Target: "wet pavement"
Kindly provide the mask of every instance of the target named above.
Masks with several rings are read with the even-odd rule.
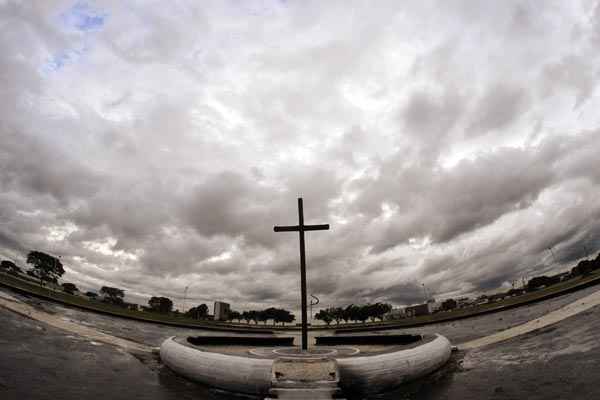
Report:
[[[138,358],[115,347],[87,340],[0,308],[0,391],[0,399],[7,400],[18,399],[47,400],[66,399],[137,399],[160,400],[190,399],[223,400],[232,397],[189,382],[176,376],[167,368],[160,364],[156,356],[152,355]]]
[[[556,399],[583,400],[600,399],[600,307],[596,307],[549,327],[500,343],[464,353],[455,354],[452,361],[444,370],[425,380],[395,393],[389,393],[379,398],[388,400],[411,399],[462,399],[466,400],[487,399]]]
[[[134,356],[116,347],[90,341],[0,308],[0,399],[98,399],[183,399],[216,400],[245,397],[213,390],[177,377],[161,364],[156,356]],[[549,327],[483,348],[455,354],[447,367],[424,380],[375,398],[384,400],[423,399],[600,399],[600,353],[600,307],[596,307]],[[600,289],[593,287],[540,303],[502,312],[459,321],[404,330],[400,332],[442,333],[456,344],[520,324],[548,313]],[[209,335],[215,332],[164,326],[92,313],[14,294],[6,289],[0,289],[39,308],[114,335],[156,346],[169,336]]]

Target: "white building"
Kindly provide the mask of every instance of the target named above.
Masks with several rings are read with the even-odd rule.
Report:
[[[406,317],[406,313],[404,308],[394,308],[389,312],[384,315],[384,319],[389,320],[394,320],[401,319]]]
[[[217,321],[226,321],[228,318],[230,310],[230,305],[227,303],[218,301],[214,301],[214,320]]]

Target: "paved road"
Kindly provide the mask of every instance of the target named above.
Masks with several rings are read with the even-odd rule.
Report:
[[[115,347],[89,341],[29,319],[0,308],[0,393],[0,399],[65,400],[123,399],[174,400],[185,399],[222,400],[232,398],[187,381],[176,376],[158,362],[154,355],[137,358]]]
[[[215,391],[186,381],[175,376],[152,356],[135,357],[115,347],[92,342],[29,319],[0,308],[0,399],[95,399],[99,398],[122,399],[180,399],[219,400],[232,398],[233,395]],[[600,353],[600,307],[596,307],[542,330],[483,348],[455,355],[449,366],[425,380],[377,398],[384,400],[417,399],[600,399]],[[467,320],[421,328],[420,331],[438,331],[457,343],[497,331],[545,314],[599,289],[590,288],[560,298],[517,309]],[[197,334],[201,331],[162,326],[89,313],[27,298],[29,303],[78,322],[97,327],[103,331],[156,346],[169,335]]]
[[[435,376],[406,390],[384,396],[383,399],[465,399],[560,399],[579,400],[600,399],[600,307],[596,307],[544,329],[521,336],[502,343],[456,355],[449,367]]]

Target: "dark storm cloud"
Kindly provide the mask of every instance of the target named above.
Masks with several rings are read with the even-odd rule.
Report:
[[[574,108],[577,108],[585,102],[593,92],[595,88],[598,75],[597,69],[581,56],[573,54],[569,54],[563,58],[546,66],[542,73],[542,84],[540,87],[542,96],[550,96],[555,94],[560,91],[565,89],[574,91],[575,97]]]
[[[528,93],[522,88],[513,85],[507,82],[500,82],[488,88],[478,101],[475,110],[473,111],[474,117],[472,122],[467,130],[468,136],[474,136],[483,135],[495,130],[506,128],[520,116],[523,112],[527,110],[530,101]]]
[[[519,1],[488,4],[424,2],[399,8],[393,1],[374,7],[358,5],[265,3],[261,10],[231,2],[199,6],[185,1],[166,11],[151,4],[140,7],[111,1],[95,5],[103,23],[88,32],[64,23],[73,7],[67,0],[34,3],[10,2],[0,5],[0,91],[4,100],[0,104],[0,253],[23,263],[27,250],[38,249],[61,255],[70,272],[64,277],[90,289],[105,284],[123,287],[138,302],[155,293],[179,298],[188,285],[190,300],[206,302],[219,298],[235,302],[238,309],[275,304],[296,308],[298,289],[298,235],[273,233],[272,226],[297,223],[296,197],[304,197],[307,223],[331,223],[331,231],[308,234],[309,288],[328,305],[387,300],[396,304],[422,302],[422,282],[435,296],[486,291],[520,276],[565,268],[576,262],[581,244],[598,250],[600,209],[597,198],[600,181],[597,107],[598,43],[594,20],[600,7],[564,2],[541,8]],[[557,266],[550,263],[549,246],[556,250]]]
[[[10,249],[16,251],[26,251],[26,249],[12,234],[0,231],[0,245],[5,249]]]
[[[278,188],[262,185],[240,174],[230,171],[225,171],[210,177],[196,188],[182,209],[182,222],[191,224],[200,234],[207,236],[224,235],[231,237],[243,236],[251,244],[259,244],[267,247],[276,239],[271,230],[266,228],[275,225],[293,225],[295,219],[293,211],[296,206],[292,202],[300,195],[307,199],[305,210],[308,218],[319,218],[328,215],[327,202],[338,194],[339,186],[334,175],[331,171],[316,168],[314,171],[298,172],[288,169],[290,177],[285,177],[282,183],[286,191],[280,192]]]
[[[72,159],[71,155],[28,133],[17,133],[10,129],[2,135],[0,153],[0,166],[3,172],[0,178],[5,188],[34,195],[48,195],[60,202],[67,202],[72,199],[91,196],[102,182],[98,176],[84,165]]]
[[[374,251],[383,251],[413,237],[430,236],[435,242],[446,242],[462,234],[493,222],[505,213],[529,207],[536,199],[541,191],[552,182],[553,172],[548,165],[540,160],[537,152],[505,148],[472,160],[464,160],[450,170],[436,169],[430,172],[419,168],[409,167],[403,170],[385,170],[389,175],[380,175],[377,179],[361,181],[360,186],[365,188],[358,199],[359,210],[371,213],[377,212],[380,204],[387,202],[398,206],[398,215],[387,224],[385,233],[375,247]]]
[[[417,92],[412,95],[407,106],[402,112],[401,119],[405,122],[408,134],[411,134],[422,140],[426,140],[429,144],[435,141],[439,141],[443,136],[447,135],[452,128],[463,111],[463,100],[457,92],[453,89],[449,89],[440,95],[434,93],[422,92]]]
[[[341,299],[345,299],[360,298],[362,301],[371,303],[379,301],[391,302],[391,303],[396,305],[401,304],[412,304],[424,301],[425,297],[422,285],[412,282],[408,282],[389,286],[380,286],[376,288],[371,288],[360,290],[358,292],[358,297],[356,291],[344,291],[338,294]]]

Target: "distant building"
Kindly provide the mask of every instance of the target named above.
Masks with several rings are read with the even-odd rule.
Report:
[[[429,305],[429,309],[430,313],[434,313],[440,310],[442,306],[442,302],[438,302],[433,298],[430,299],[428,299],[426,303]]]
[[[461,297],[463,298],[459,298],[455,301],[457,301],[457,308],[462,308],[467,307],[473,304],[473,301],[468,297]]]
[[[217,301],[215,301],[214,306],[214,320],[217,321],[224,321],[228,319],[229,314],[230,310],[230,306],[228,303]]]
[[[437,301],[433,298],[426,300],[426,303],[405,307],[405,315],[408,317],[412,317],[416,316],[427,315],[440,311],[442,308],[442,303]]]
[[[458,304],[457,301],[451,298],[442,302],[442,310],[447,311],[449,311],[457,308]]]
[[[138,304],[134,303],[130,303],[124,302],[124,306],[129,310],[134,311],[139,311],[140,309]]]
[[[399,319],[406,318],[406,310],[403,308],[397,308],[393,309],[384,315],[384,319],[389,320],[395,320]]]
[[[420,304],[406,307],[405,310],[406,315],[410,317],[414,317],[418,316],[427,315],[431,314],[432,310],[431,309],[430,303],[426,303],[424,304]]]

